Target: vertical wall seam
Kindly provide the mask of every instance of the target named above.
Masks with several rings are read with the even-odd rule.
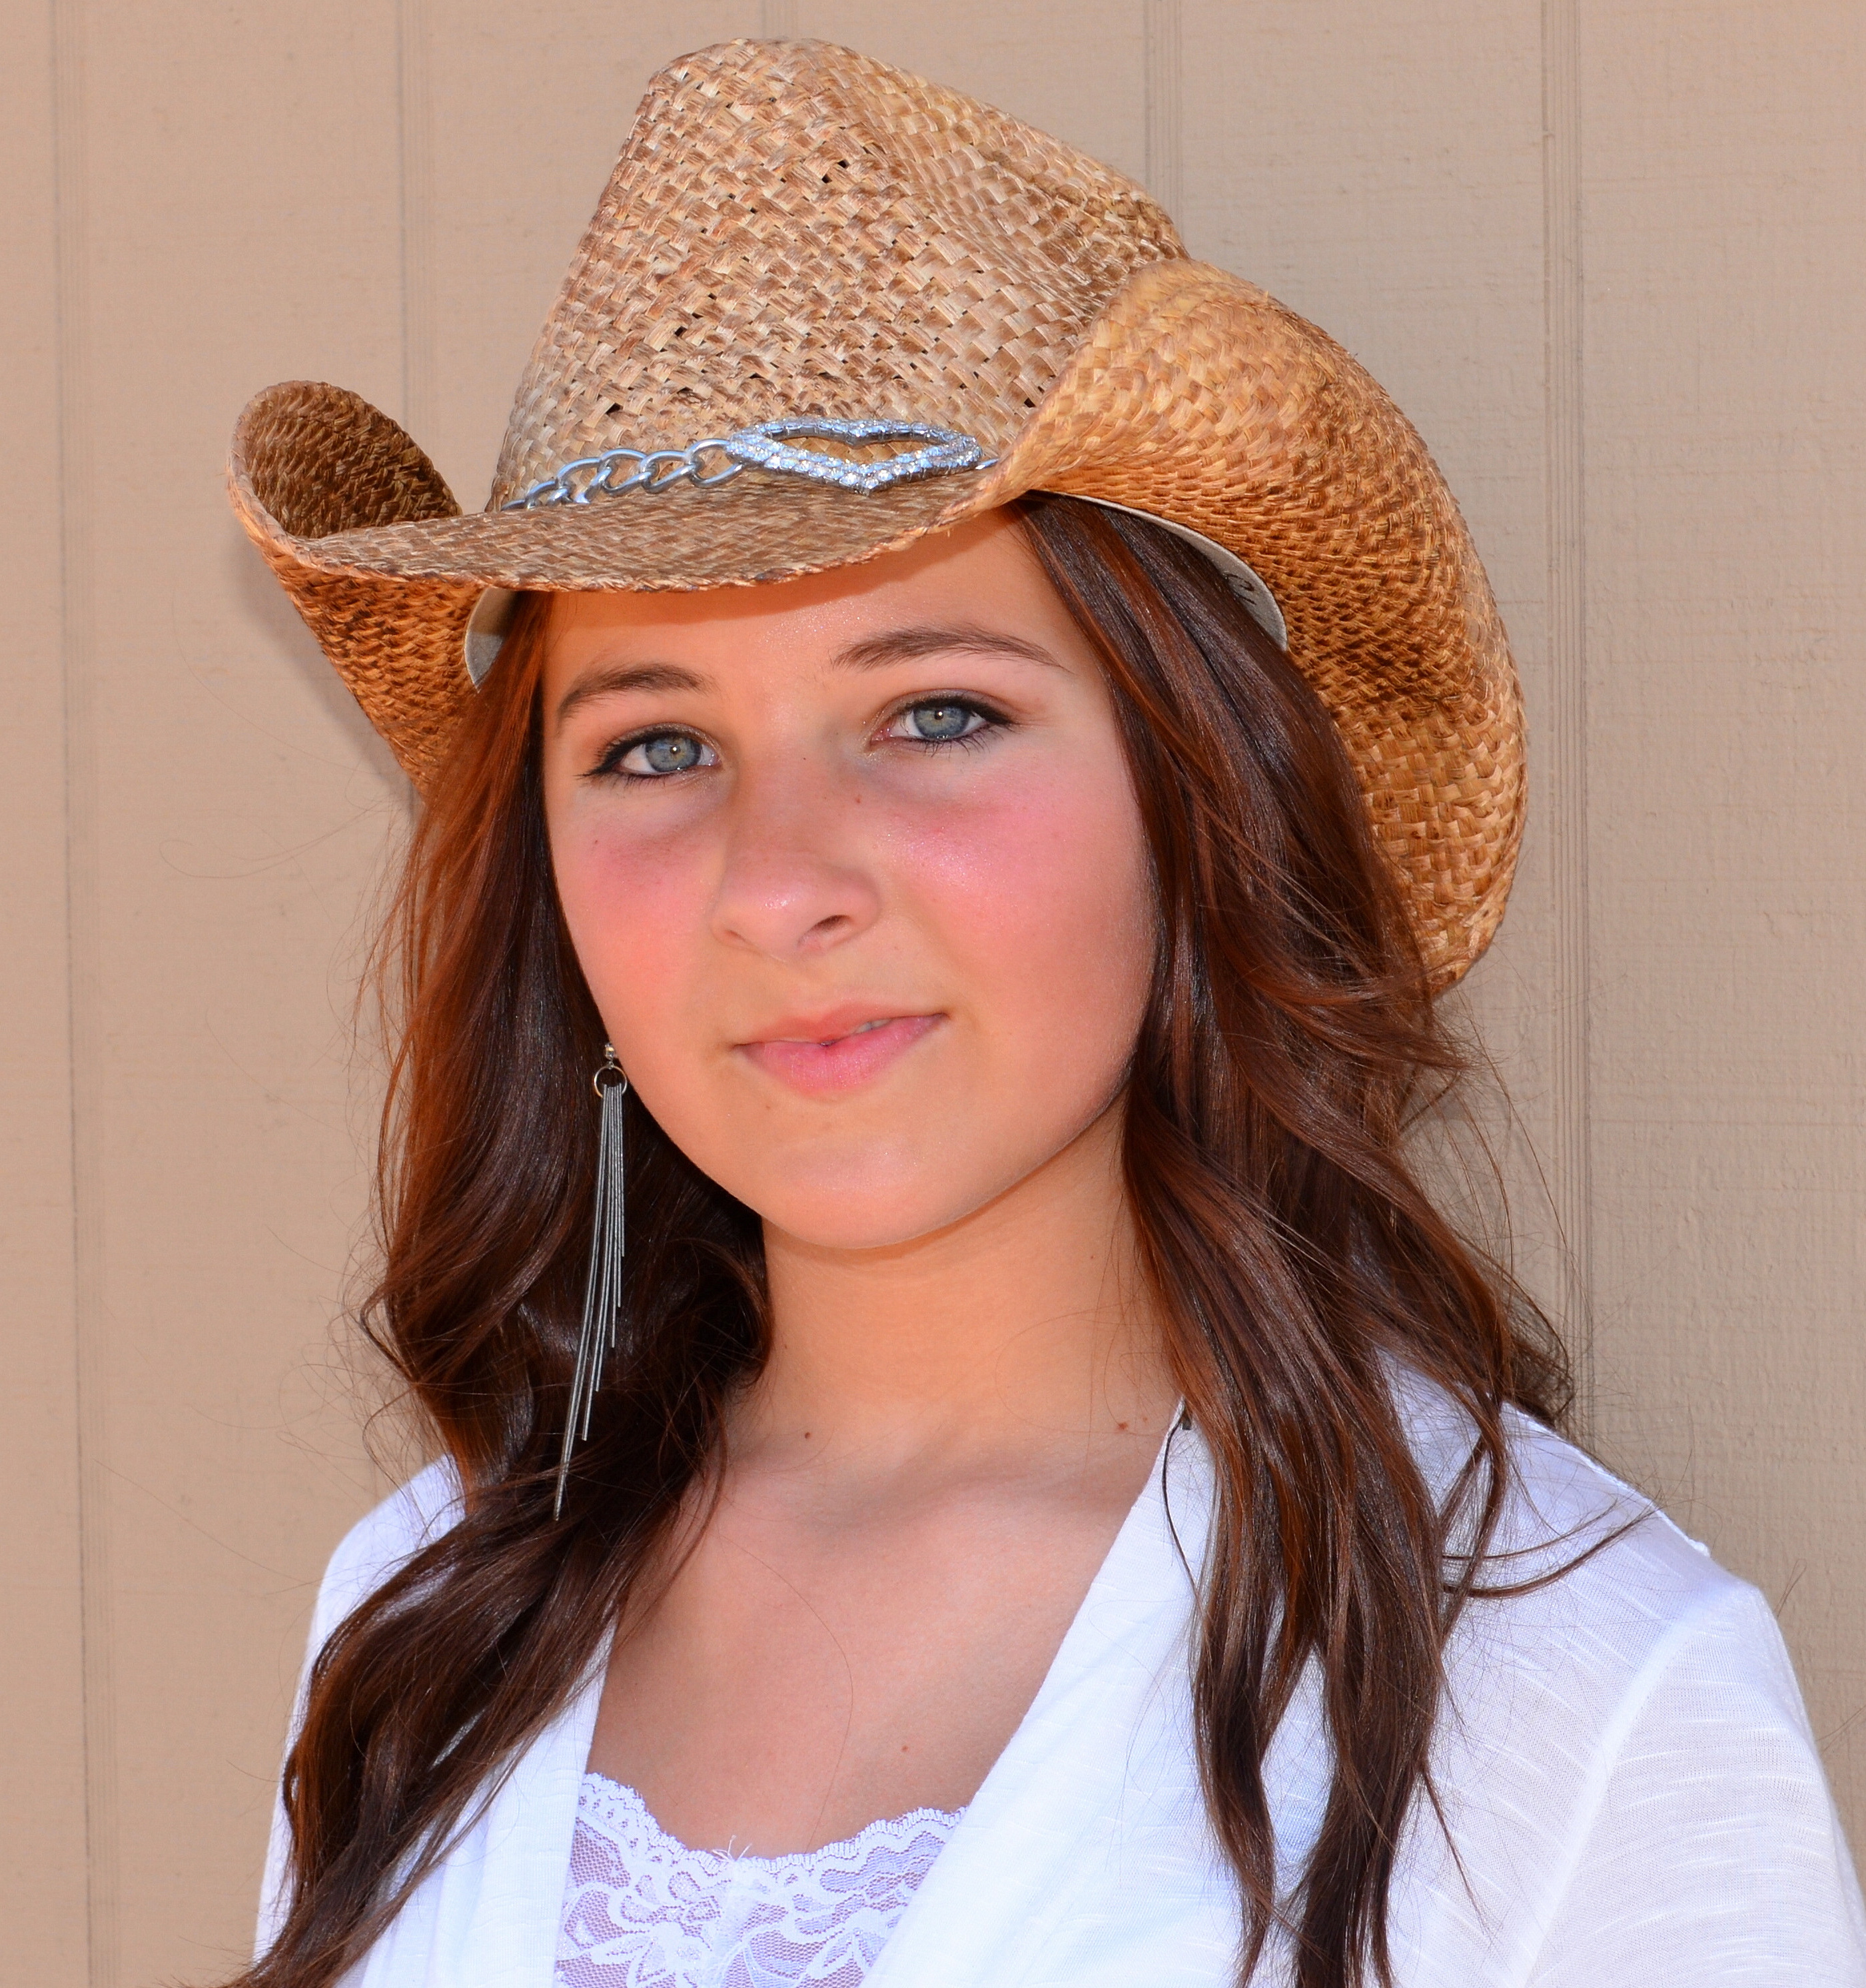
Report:
[[[1144,170],[1148,190],[1176,220],[1181,211],[1183,177],[1182,114],[1183,87],[1181,0],[1143,0],[1143,61],[1144,103]]]
[[[1555,904],[1552,1060],[1555,1148],[1551,1183],[1563,1239],[1563,1317],[1576,1366],[1577,1434],[1590,1438],[1596,1419],[1593,1313],[1594,1225],[1590,1110],[1586,545],[1582,140],[1577,0],[1543,0],[1543,39],[1547,575],[1550,679],[1547,805]]]
[[[400,248],[402,307],[402,422],[407,430],[423,447],[431,448],[437,429],[433,389],[434,348],[434,259],[431,242],[434,206],[431,36],[428,0],[398,0],[396,19]]]
[[[102,1219],[96,1072],[103,1067],[94,708],[88,286],[89,242],[83,0],[52,0],[55,295],[66,867],[68,1028],[80,1645],[87,1973],[90,1988],[115,1988],[120,1973],[111,1594],[107,1548]]]

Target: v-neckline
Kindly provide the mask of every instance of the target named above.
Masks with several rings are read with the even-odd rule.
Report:
[[[1029,1897],[1045,1895],[1035,1865],[1063,1850],[1032,1814],[1057,1807],[1044,1771],[1061,1753],[1074,1754],[1087,1701],[1108,1697],[1110,1658],[1120,1675],[1114,1692],[1134,1712],[1164,1684],[1175,1662],[1190,1663],[1187,1641],[1209,1527],[1212,1483],[1209,1453],[1178,1406],[1148,1475],[1070,1625],[1031,1705],[965,1811],[940,1857],[903,1913],[863,1988],[962,1988],[968,1976],[955,1942],[978,1954],[978,1988],[1011,1978],[1003,1940],[1012,1929],[989,1930],[992,1915],[973,1909],[1001,1887],[1006,1868],[1016,1871],[1020,1945],[1030,1939]],[[1104,1797],[1128,1769],[1124,1749],[1113,1746],[1077,1767],[1070,1811],[1079,1829],[1106,1812]]]
[[[1028,1802],[1039,1770],[1070,1722],[1071,1695],[1095,1689],[1094,1675],[1112,1653],[1123,1658],[1121,1684],[1138,1706],[1176,1655],[1182,1658],[1209,1522],[1210,1464],[1202,1442],[1177,1408],[1145,1481],[1077,1610],[1029,1709],[962,1814],[942,1853],[898,1922],[864,1988],[918,1988],[915,1970],[930,1984],[938,1983],[941,1945],[952,1932],[948,1894],[963,1898],[966,1871],[989,1868],[1000,1831]],[[479,1828],[485,1833],[467,1942],[484,1979],[522,1988],[551,1988],[577,1810],[610,1650],[606,1636],[575,1696],[516,1763],[488,1806]],[[1098,1780],[1121,1771],[1119,1757],[1103,1763]]]

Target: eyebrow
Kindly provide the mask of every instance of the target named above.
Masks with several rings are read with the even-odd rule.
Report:
[[[857,671],[872,670],[941,653],[1006,655],[1054,668],[1063,667],[1048,651],[1021,637],[972,624],[916,627],[887,631],[846,645],[830,659],[833,668]],[[712,688],[711,680],[683,667],[664,663],[616,665],[594,671],[579,679],[559,702],[553,722],[557,727],[580,705],[605,696],[629,692],[705,691]]]
[[[560,727],[572,712],[584,703],[606,696],[632,691],[705,691],[710,687],[710,681],[691,671],[672,664],[653,663],[636,665],[617,665],[592,671],[580,678],[561,698],[554,714],[554,725]]]
[[[848,645],[833,659],[836,667],[857,670],[872,669],[939,653],[1002,654],[1051,667],[1060,668],[1055,658],[1043,647],[1012,635],[972,624],[911,627],[884,632]]]

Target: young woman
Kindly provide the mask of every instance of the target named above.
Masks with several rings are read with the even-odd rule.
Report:
[[[242,418],[232,478],[241,516],[425,796],[395,931],[401,1042],[384,1140],[384,1268],[368,1320],[431,1428],[439,1459],[350,1535],[326,1577],[286,1772],[252,1988],[1080,1988],[1289,1981],[1310,1988],[1866,1982],[1860,1899],[1782,1645],[1763,1602],[1557,1436],[1563,1368],[1532,1313],[1434,1212],[1407,1161],[1408,1114],[1458,1068],[1432,1003],[1495,930],[1521,828],[1520,710],[1494,605],[1455,509],[1415,434],[1346,354],[1247,285],[1185,260],[1168,221],[1131,184],[996,113],[837,49],[736,43],[657,78],[521,387],[490,507],[468,519],[393,423],[333,388],[273,388]]]

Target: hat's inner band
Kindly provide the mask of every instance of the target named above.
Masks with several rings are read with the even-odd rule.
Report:
[[[1073,499],[1147,520],[1177,536],[1205,556],[1222,573],[1241,604],[1280,650],[1287,651],[1287,630],[1283,615],[1268,586],[1249,565],[1232,551],[1186,526],[1153,512],[1099,499],[1069,493]]]
[[[1284,617],[1266,584],[1245,561],[1226,548],[1185,526],[1147,511],[1099,499],[1077,497],[1076,500],[1148,520],[1178,537],[1203,554],[1220,571],[1243,607],[1280,648],[1288,647]],[[497,587],[487,588],[480,597],[465,632],[462,656],[468,677],[476,689],[485,682],[499,656],[519,596],[516,591]]]

